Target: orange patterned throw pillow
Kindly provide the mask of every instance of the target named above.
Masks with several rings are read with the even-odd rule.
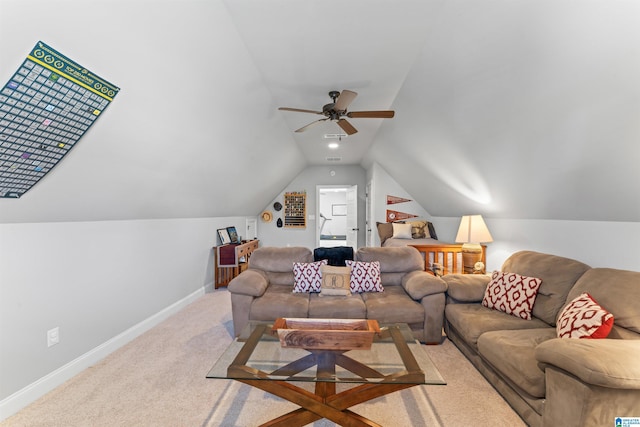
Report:
[[[507,273],[496,271],[492,274],[492,278],[487,287],[482,302],[483,306],[507,313],[526,320],[531,320],[531,313],[542,279],[524,276],[515,273]]]
[[[558,338],[606,338],[609,334],[613,326],[614,320],[614,316],[609,312],[600,306],[588,293],[582,293],[568,304],[561,313],[558,319],[556,327]]]

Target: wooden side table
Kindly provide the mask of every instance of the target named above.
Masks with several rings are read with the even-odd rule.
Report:
[[[247,268],[249,259],[253,251],[259,247],[259,240],[254,240],[244,241],[239,244],[228,244],[215,247],[214,264],[215,277],[214,282],[215,290],[223,286],[227,286],[229,282]]]

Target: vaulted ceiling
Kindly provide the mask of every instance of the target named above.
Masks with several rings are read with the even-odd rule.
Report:
[[[326,157],[341,157],[340,164],[381,165],[433,216],[458,216],[465,213],[482,213],[488,217],[620,221],[640,221],[640,13],[640,2],[629,0],[304,0],[96,0],[0,0],[0,84],[6,83],[39,39],[121,88],[121,92],[83,139],[52,172],[19,200],[0,200],[0,222],[28,222],[257,215],[305,166],[332,164]],[[301,134],[293,131],[319,118],[315,115],[277,110],[282,106],[317,110],[330,101],[328,91],[347,89],[359,93],[350,110],[396,110],[394,119],[349,119],[359,132],[342,140],[338,150],[329,150],[324,135],[343,131],[333,122],[325,122]]]

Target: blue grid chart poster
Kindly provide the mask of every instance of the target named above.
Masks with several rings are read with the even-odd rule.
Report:
[[[38,42],[19,68],[0,92],[0,198],[19,198],[52,170],[77,143],[108,106],[120,89],[89,71],[42,42]]]

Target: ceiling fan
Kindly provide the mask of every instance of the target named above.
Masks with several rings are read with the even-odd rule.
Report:
[[[332,98],[333,102],[323,106],[322,111],[318,111],[285,107],[280,107],[279,110],[317,114],[326,116],[320,119],[298,129],[294,132],[303,132],[315,125],[328,120],[334,121],[349,135],[355,134],[358,131],[343,117],[356,118],[393,118],[395,113],[391,110],[377,111],[361,111],[353,112],[347,111],[347,108],[356,97],[358,93],[344,89],[342,92],[335,91],[331,91],[327,94]]]

